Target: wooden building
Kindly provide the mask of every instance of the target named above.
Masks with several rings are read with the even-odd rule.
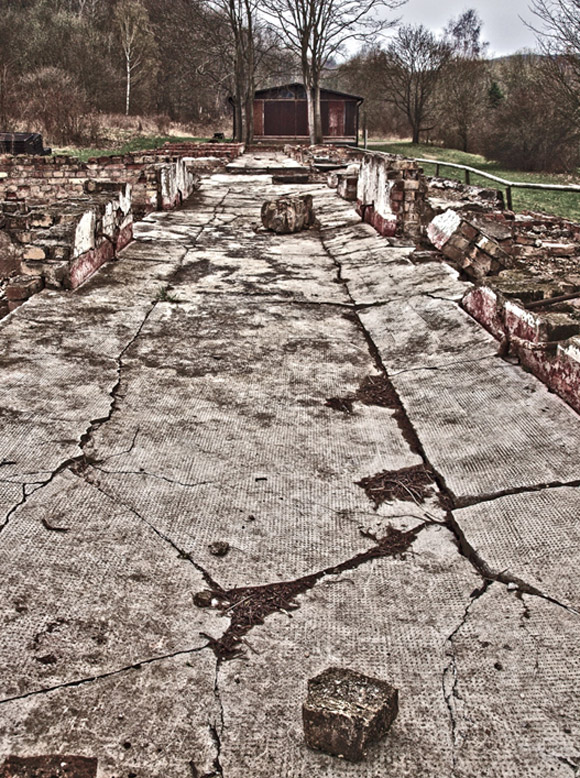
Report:
[[[295,83],[256,91],[254,101],[254,141],[259,142],[308,142],[309,138],[306,92],[302,84]],[[359,110],[364,98],[328,89],[321,89],[321,116],[324,141],[330,143],[358,144],[359,124]]]

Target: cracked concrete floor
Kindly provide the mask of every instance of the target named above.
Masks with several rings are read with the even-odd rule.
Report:
[[[0,510],[3,596],[1,602],[0,758],[81,755],[98,759],[98,778],[291,777],[438,778],[574,776],[580,772],[578,540],[580,419],[531,376],[496,356],[497,345],[458,305],[466,286],[446,264],[412,264],[412,247],[393,247],[357,219],[351,206],[323,187],[274,187],[267,175],[213,175],[182,211],[152,215],[136,226],[137,241],[74,294],[40,293],[0,324],[1,403]],[[387,739],[370,750],[365,763],[354,765],[306,749],[300,725],[307,679],[337,663],[385,679],[400,688],[400,713]],[[256,229],[262,200],[295,191],[312,192],[322,230],[278,237]],[[435,474],[430,493],[402,492],[376,506],[356,481],[386,471],[391,479],[422,465]],[[280,592],[285,582],[299,582],[295,600],[238,631],[241,610],[262,592]],[[368,376],[384,381],[390,401],[352,399],[339,411],[325,403],[329,398],[352,398]],[[196,607],[193,597],[205,588],[219,594],[211,608]],[[379,544],[390,533],[406,542],[395,554]],[[228,555],[214,556],[210,544],[227,541]],[[223,658],[228,636],[234,638],[237,654]]]

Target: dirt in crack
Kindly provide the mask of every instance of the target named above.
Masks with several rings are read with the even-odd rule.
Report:
[[[343,413],[352,414],[354,410],[354,403],[358,402],[367,406],[375,406],[387,408],[394,411],[393,417],[402,433],[404,438],[414,453],[420,453],[421,449],[416,433],[409,421],[399,398],[390,380],[384,371],[380,374],[368,376],[364,378],[355,392],[342,397],[327,398],[325,405]]]
[[[364,478],[355,483],[364,489],[367,495],[374,503],[376,508],[385,502],[395,499],[422,504],[426,498],[434,494],[432,486],[436,482],[433,474],[424,464],[393,471],[384,471]]]
[[[296,601],[297,597],[311,589],[323,576],[334,575],[354,569],[373,559],[400,556],[408,550],[424,525],[407,532],[402,532],[390,527],[386,535],[380,539],[373,535],[364,534],[375,541],[375,545],[369,549],[340,564],[290,582],[281,582],[256,587],[236,588],[229,590],[215,589],[210,592],[216,608],[231,619],[231,624],[221,638],[217,639],[207,635],[204,636],[220,661],[226,661],[234,658],[241,652],[244,639],[254,626],[263,624],[266,617],[276,612],[283,612],[297,609],[299,605]],[[197,595],[196,602],[200,603],[204,602],[204,598]]]

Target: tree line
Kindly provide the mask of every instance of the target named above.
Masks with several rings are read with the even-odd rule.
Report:
[[[404,0],[0,0],[0,130],[25,125],[44,129],[52,143],[87,142],[98,132],[98,115],[105,113],[135,114],[191,124],[204,129],[221,128],[235,110],[238,140],[253,141],[253,96],[256,88],[300,80],[306,87],[311,142],[322,141],[320,90],[323,85],[364,96],[363,120],[372,134],[410,136],[415,144],[424,140],[479,153],[524,169],[573,170],[580,161],[580,0],[530,0],[539,45],[537,51],[494,60],[489,58],[478,13],[470,9],[448,23],[441,37],[419,25],[402,24],[395,14],[404,14]],[[346,57],[345,46],[352,52],[354,40],[363,44],[359,52]]]
[[[513,167],[528,170],[574,171],[580,163],[580,0],[534,0],[531,9],[537,22],[538,50],[496,59],[488,58],[488,44],[482,39],[482,21],[473,9],[450,21],[440,37],[421,26],[401,25],[387,46],[368,48],[338,67],[339,81],[354,91],[365,92],[366,121],[371,132],[380,135],[411,135],[413,143],[431,142],[466,151],[479,153]]]

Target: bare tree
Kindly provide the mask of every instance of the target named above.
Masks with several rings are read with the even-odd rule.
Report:
[[[541,50],[544,56],[541,69],[546,83],[546,87],[557,93],[561,107],[567,118],[573,118],[578,124],[580,117],[580,0],[532,0],[530,9],[538,21],[538,25],[529,25],[536,33]]]
[[[483,123],[486,106],[486,98],[489,88],[489,80],[488,66],[484,58],[488,45],[481,37],[482,23],[475,9],[469,9],[457,18],[450,21],[444,30],[444,39],[450,49],[450,57],[439,84],[440,126],[445,144],[459,147],[464,151],[469,151],[476,131]]]
[[[125,62],[126,87],[125,92],[125,113],[129,116],[131,103],[131,93],[134,82],[143,74],[146,65],[150,65],[155,61],[156,45],[147,10],[139,0],[120,0],[115,9],[114,18]]]
[[[415,26],[401,26],[395,37],[390,43],[386,51],[385,77],[386,99],[393,103],[406,116],[412,131],[412,143],[420,143],[421,133],[433,129],[435,109],[434,100],[437,86],[444,70],[450,59],[451,50],[448,44],[437,40],[434,34],[421,25]]]
[[[253,106],[256,71],[259,59],[256,49],[256,41],[262,21],[258,14],[259,0],[208,0],[211,7],[224,16],[228,21],[231,38],[233,77],[233,99],[235,116],[236,139],[250,145],[253,139]]]
[[[404,0],[339,0],[265,0],[262,6],[274,21],[280,38],[299,59],[307,100],[310,143],[319,143],[323,141],[320,101],[320,89],[323,70],[331,58],[340,52],[346,42],[350,40],[364,40],[369,41],[371,37],[393,25],[395,21],[378,18],[377,13],[399,7]]]
[[[452,48],[453,56],[465,59],[479,59],[484,56],[488,48],[489,44],[481,40],[481,35],[483,23],[475,9],[469,9],[464,12],[456,19],[451,19],[445,28],[444,34],[446,40]]]

